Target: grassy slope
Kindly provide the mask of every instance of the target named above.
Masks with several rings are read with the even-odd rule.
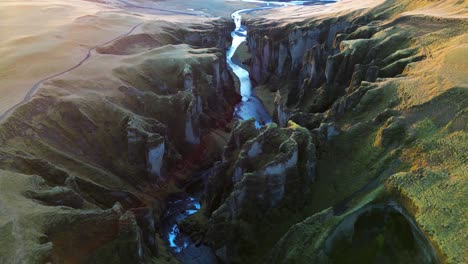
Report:
[[[464,1],[440,1],[387,1],[380,7],[375,8],[367,13],[378,21],[373,24],[386,29],[374,35],[369,41],[382,44],[396,34],[405,36],[405,42],[387,43],[387,50],[381,50],[380,55],[389,52],[388,56],[395,58],[415,50],[414,56],[425,56],[424,60],[417,62],[410,61],[401,75],[396,78],[379,79],[366,94],[356,108],[337,120],[337,124],[344,130],[340,135],[326,143],[319,155],[317,180],[312,189],[308,208],[303,212],[290,216],[279,223],[271,223],[272,231],[264,234],[268,240],[275,240],[291,226],[305,218],[332,206],[345,203],[349,208],[357,204],[376,186],[386,186],[385,192],[401,202],[432,241],[445,263],[462,263],[467,261],[466,245],[468,241],[466,221],[467,165],[467,134],[468,62],[468,33],[467,12],[460,11],[468,6]],[[375,119],[386,110],[401,119],[403,124],[397,134],[383,136],[385,129],[391,127],[394,120]],[[354,49],[367,42],[358,40],[344,46]],[[387,70],[399,66],[393,63]]]
[[[467,261],[466,252],[467,237],[468,229],[466,225],[466,212],[468,184],[467,158],[468,148],[467,128],[468,84],[468,62],[464,58],[468,58],[467,29],[466,20],[452,20],[448,18],[424,18],[424,24],[411,22],[396,23],[395,26],[413,35],[409,47],[416,47],[427,56],[426,60],[408,65],[400,78],[387,80],[378,84],[379,97],[372,96],[365,109],[359,108],[338,121],[344,127],[350,127],[359,122],[368,123],[387,107],[400,112],[406,119],[406,135],[400,137],[398,146],[387,148],[376,146],[378,131],[385,127],[371,126],[359,133],[359,129],[351,129],[330,142],[318,163],[319,177],[312,201],[314,211],[323,209],[346,197],[351,193],[362,188],[367,181],[390,169],[392,173],[400,171],[387,181],[388,190],[411,211],[418,223],[437,247],[442,258],[449,263],[459,263]],[[411,3],[412,14],[417,13],[418,5]],[[431,9],[423,9],[422,13],[430,14]],[[399,165],[395,168],[392,161],[397,161]],[[445,27],[439,28],[443,23],[449,23]],[[418,4],[427,4],[423,0]]]

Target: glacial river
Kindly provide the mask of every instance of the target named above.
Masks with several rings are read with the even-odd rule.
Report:
[[[273,8],[271,7],[261,7],[259,8],[238,10],[232,14],[232,17],[236,26],[233,32],[231,32],[232,40],[231,46],[227,52],[226,57],[227,63],[239,80],[240,86],[240,93],[242,97],[242,101],[235,106],[234,117],[244,120],[254,118],[256,122],[257,127],[271,123],[272,119],[259,98],[255,96],[249,74],[248,70],[244,69],[242,65],[234,63],[232,59],[236,51],[241,44],[247,40],[247,31],[240,21],[242,21],[241,14],[258,10]]]
[[[255,123],[257,128],[272,122],[272,119],[262,102],[255,94],[250,78],[248,70],[239,62],[234,62],[233,58],[237,49],[242,43],[247,41],[248,34],[247,29],[242,23],[242,19],[241,14],[257,11],[275,8],[296,5],[304,5],[325,2],[335,2],[335,0],[305,1],[291,1],[287,2],[271,1],[245,0],[242,2],[257,3],[263,5],[262,7],[238,10],[234,12],[231,16],[236,26],[233,32],[231,32],[232,40],[231,46],[227,52],[226,57],[227,63],[239,80],[240,86],[240,93],[242,97],[242,101],[234,107],[234,117],[243,120],[254,118],[256,122]]]

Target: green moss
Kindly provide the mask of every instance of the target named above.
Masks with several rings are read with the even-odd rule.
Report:
[[[358,56],[358,58],[362,58],[368,52],[370,47],[372,46],[375,41],[370,39],[354,39],[352,40],[347,40],[343,41],[340,43],[343,54],[363,55],[362,56]]]
[[[468,242],[468,237],[459,234],[466,234],[468,230],[466,223],[463,219],[466,212],[464,207],[468,202],[465,194],[468,192],[468,185],[465,180],[446,173],[428,170],[423,170],[410,173],[403,173],[397,174],[390,178],[387,185],[390,191],[394,193],[398,200],[405,204],[405,207],[410,208],[415,215],[419,224],[437,246],[441,255],[447,263],[462,263],[465,257],[464,253],[464,247]],[[468,176],[465,169],[464,179]]]
[[[376,134],[374,145],[376,147],[387,147],[393,144],[397,144],[403,141],[405,134],[405,126],[403,118],[398,118],[391,116],[387,121],[382,127],[380,127]]]
[[[180,263],[174,256],[170,250],[165,246],[161,246],[159,249],[159,253],[157,257],[153,257],[150,261],[150,263],[157,264],[176,264]],[[166,242],[162,240],[158,235],[156,238],[158,246],[159,245],[165,245]]]
[[[190,236],[193,241],[197,241],[202,239],[206,233],[207,231],[208,220],[206,211],[206,207],[202,206],[202,208],[194,214],[186,218],[179,222],[179,226],[182,231],[188,234],[190,234]]]
[[[408,64],[419,61],[425,58],[425,56],[410,56],[412,57],[404,58],[400,59],[386,66],[380,70],[379,75],[381,77],[393,77],[403,72],[403,71]]]
[[[414,214],[418,223],[437,247],[440,255],[444,258],[446,263],[462,263],[465,259],[463,245],[468,244],[468,238],[459,234],[468,232],[466,221],[459,221],[464,218],[467,201],[468,184],[466,180],[468,176],[468,136],[465,130],[451,130],[450,123],[444,127],[444,123],[451,119],[447,117],[447,107],[452,106],[459,98],[452,98],[450,105],[440,105],[437,115],[425,118],[415,123],[411,126],[412,139],[408,146],[402,151],[402,160],[408,164],[407,168],[410,172],[399,173],[391,177],[387,183],[388,190]],[[438,98],[430,105],[437,107]],[[425,111],[426,107],[420,107],[418,111]]]
[[[373,126],[364,124],[358,129],[354,129],[349,132],[340,134],[321,148],[326,150],[318,154],[319,157],[317,166],[318,170],[317,179],[312,188],[312,195],[309,199],[313,213],[333,205],[349,197],[354,193],[379,176],[396,158],[396,153],[392,152],[388,152],[382,148],[374,146],[374,141],[377,131]]]
[[[276,105],[275,107],[276,88],[269,85],[268,86],[264,85],[265,86],[260,86],[255,88],[255,92],[262,102],[270,115],[274,116],[273,115],[275,111]]]
[[[337,121],[339,125],[346,126],[350,126],[360,122],[369,122],[376,118],[379,114],[385,111],[385,110],[394,108],[399,102],[399,98],[397,92],[398,85],[398,81],[391,80],[383,83],[367,91],[357,105],[353,111],[349,111],[341,118]]]
[[[7,263],[9,259],[13,259],[15,257],[11,255],[15,250],[15,244],[16,240],[14,236],[14,225],[12,221],[5,223],[0,226],[0,262],[3,263]]]
[[[374,263],[377,261],[380,263],[432,263],[431,259],[427,259],[425,246],[420,244],[414,235],[413,228],[407,219],[400,212],[390,209],[372,208],[361,213],[356,220],[353,226],[351,237],[336,234],[331,241],[332,245],[328,253],[333,263]]]
[[[412,128],[414,132],[413,136],[419,140],[425,139],[433,135],[437,132],[438,128],[437,127],[430,118],[426,118],[414,124]]]
[[[417,48],[408,48],[406,49],[398,50],[384,59],[384,63],[387,64],[392,63],[398,60],[402,59],[407,58],[415,54],[418,50]]]

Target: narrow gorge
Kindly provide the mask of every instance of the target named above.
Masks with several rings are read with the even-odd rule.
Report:
[[[104,9],[92,15],[76,18],[66,29],[81,32],[89,22],[100,29],[111,24],[128,33],[90,50],[86,60],[71,71],[40,82],[31,94],[4,114],[0,123],[0,263],[294,263],[463,263],[467,261],[466,211],[467,137],[468,34],[467,5],[464,1],[396,0],[288,1],[156,2],[146,1],[87,1]],[[55,32],[58,40],[69,36]]]

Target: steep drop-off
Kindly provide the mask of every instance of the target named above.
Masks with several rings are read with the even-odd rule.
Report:
[[[233,119],[234,106],[241,101],[236,76],[224,61],[234,23],[230,20],[216,19],[179,23],[159,21],[145,22],[137,32],[99,48],[89,62],[73,72],[45,82],[29,102],[21,106],[0,124],[0,263],[204,263],[200,251],[194,250],[185,255],[173,251],[168,231],[174,226],[173,211],[178,209],[187,216],[176,225],[194,243],[184,248],[200,247],[209,252],[210,262],[241,263],[466,263],[467,230],[465,220],[467,183],[467,61],[467,4],[463,1],[388,0],[383,2],[361,1],[360,5],[347,1],[325,6],[290,7],[256,13],[246,18],[248,30],[247,44],[239,48],[233,59],[249,71],[256,95],[263,102],[275,122],[258,128],[253,120]],[[195,194],[200,203],[192,204],[188,194]],[[172,205],[179,201],[189,205]]]

